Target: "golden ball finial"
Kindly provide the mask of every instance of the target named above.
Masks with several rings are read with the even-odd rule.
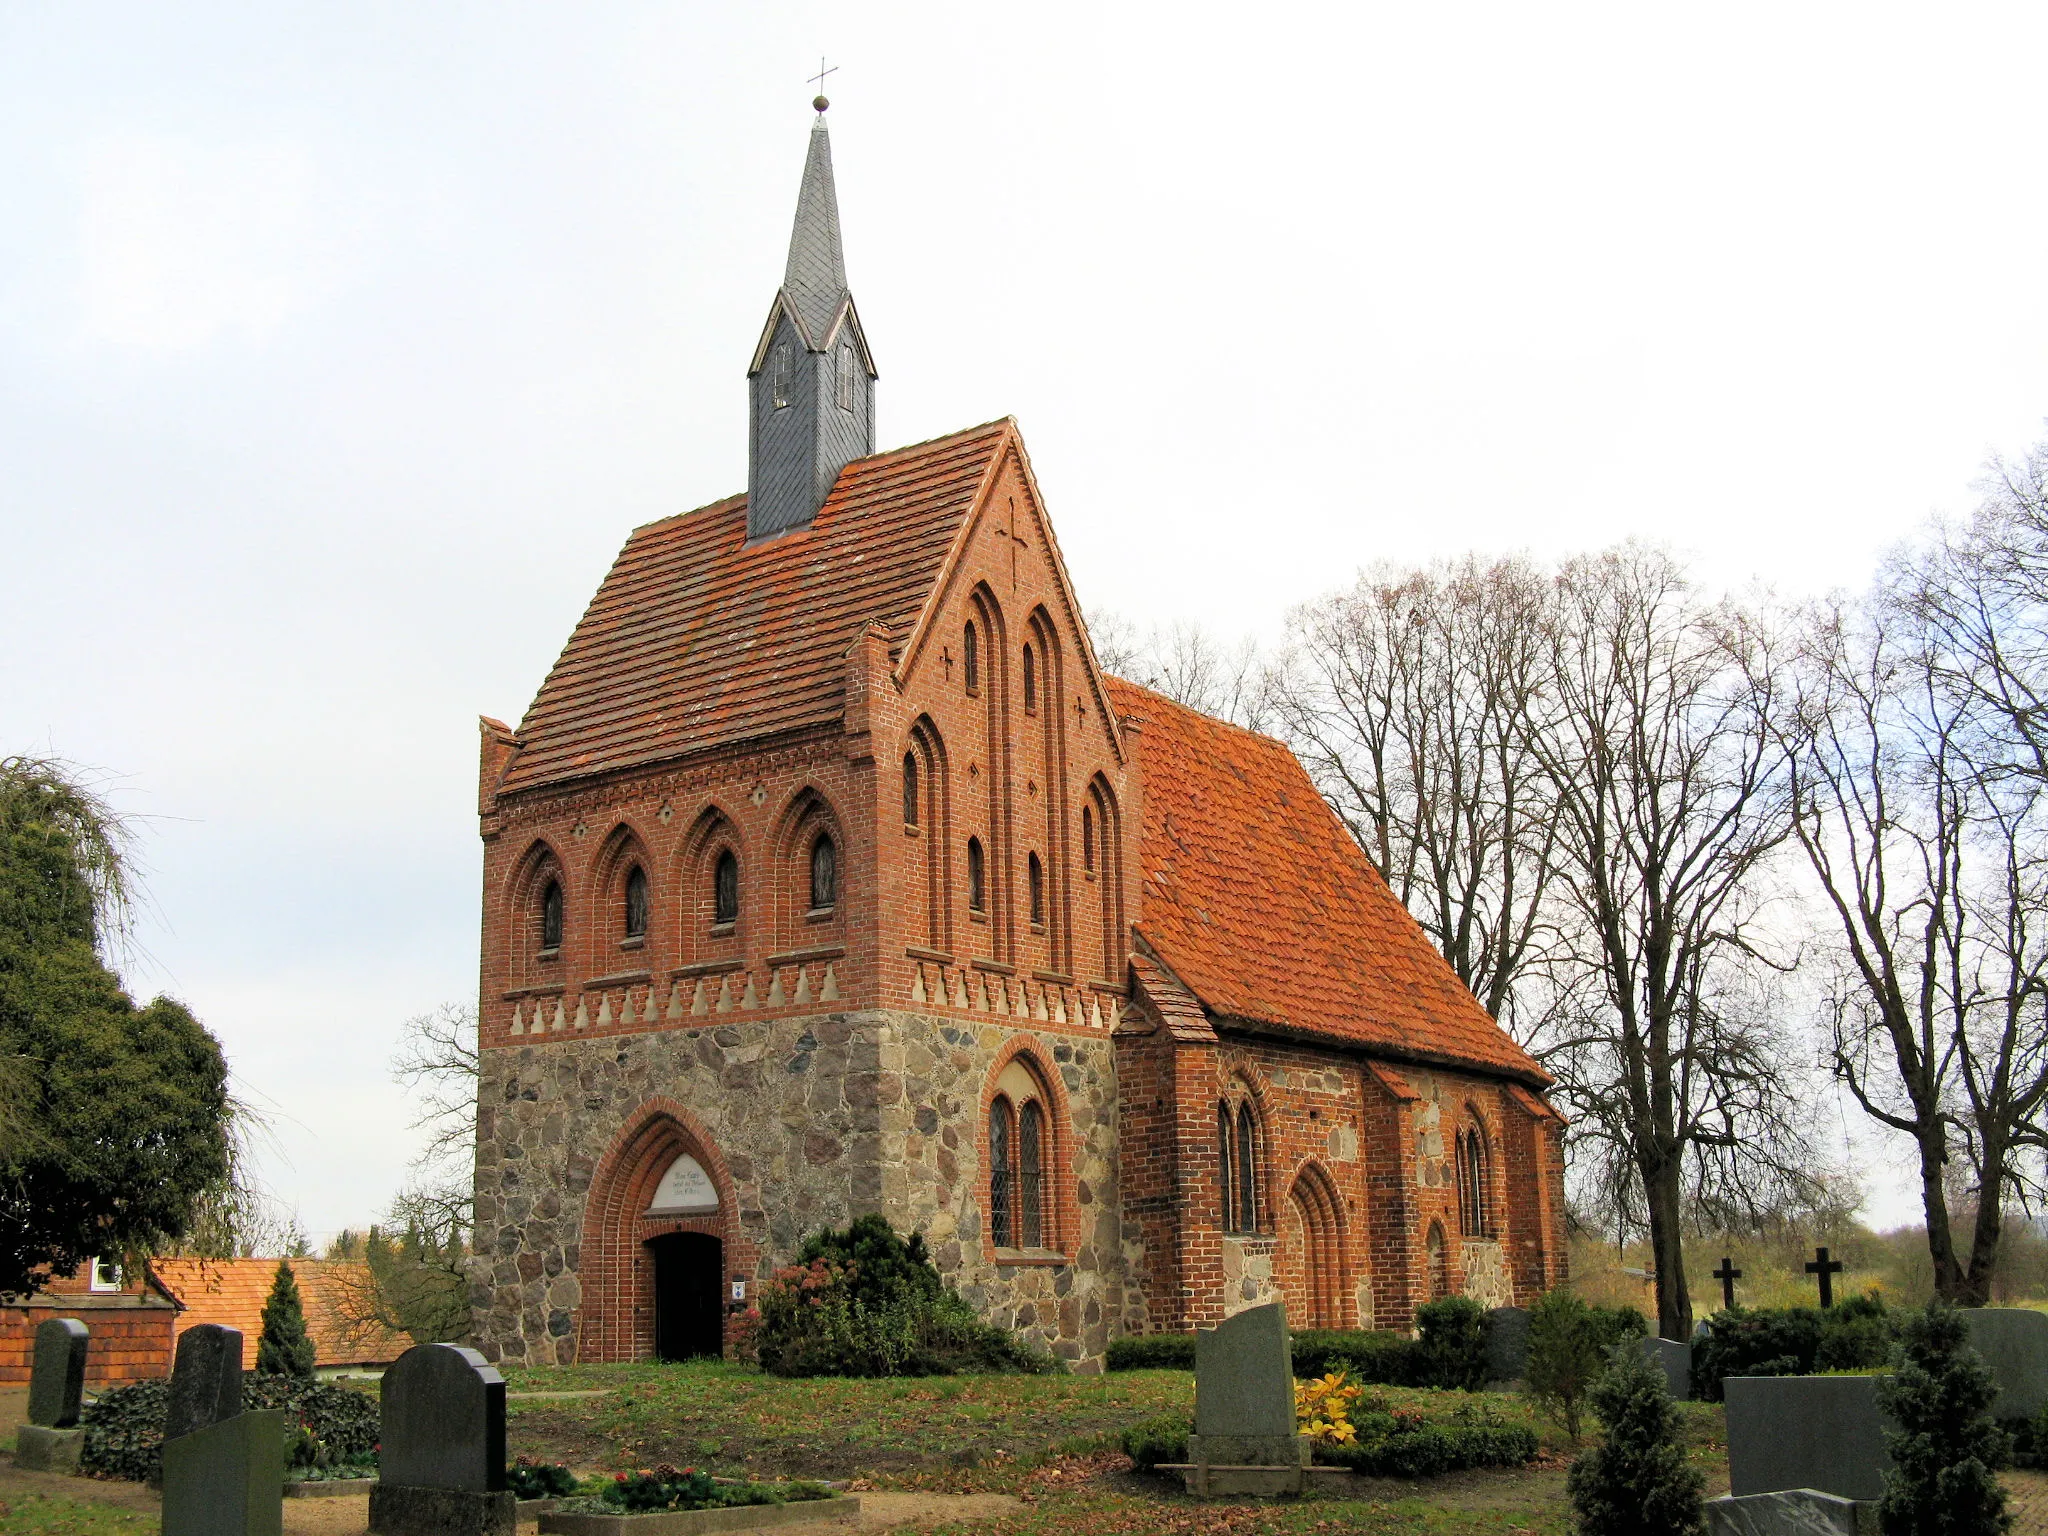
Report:
[[[822,114],[828,109],[830,104],[828,98],[823,95],[816,96],[812,104],[815,110]]]

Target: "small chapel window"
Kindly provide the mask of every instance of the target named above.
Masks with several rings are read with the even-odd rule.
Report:
[[[1021,1246],[1028,1248],[1044,1247],[1043,1218],[1043,1174],[1044,1112],[1036,1100],[1025,1103],[1020,1118],[1018,1172],[1016,1202],[1018,1209]]]
[[[776,348],[771,368],[772,408],[779,409],[785,408],[791,404],[791,363],[789,349],[785,344]]]
[[[836,905],[837,886],[836,848],[829,835],[820,835],[812,847],[810,863],[810,907],[815,911],[831,909]]]
[[[1251,1232],[1258,1230],[1258,1209],[1256,1171],[1256,1128],[1250,1101],[1239,1105],[1237,1121],[1237,1169],[1238,1227],[1240,1231]]]
[[[739,908],[739,875],[737,861],[733,852],[728,849],[721,852],[715,864],[713,886],[713,916],[715,925],[726,925],[736,922]]]
[[[1033,647],[1025,645],[1022,657],[1022,687],[1024,708],[1027,713],[1035,713],[1037,706],[1036,671],[1036,659]]]
[[[972,696],[979,692],[979,651],[978,632],[976,626],[970,622],[965,628],[963,636],[963,671],[965,691]]]
[[[991,1107],[989,1131],[990,1165],[990,1225],[992,1243],[999,1248],[1016,1247],[1013,1217],[1014,1202],[1012,1161],[1013,1143],[1013,1113],[1007,1098],[998,1098]]]
[[[545,956],[554,954],[561,946],[563,934],[563,895],[558,881],[550,880],[542,895],[540,921],[541,953]]]
[[[985,912],[985,867],[982,846],[978,838],[970,838],[967,847],[968,881],[968,903],[970,911],[977,913]]]
[[[649,910],[648,885],[643,869],[636,865],[628,875],[625,888],[624,926],[626,939],[644,939],[647,931]]]
[[[1083,805],[1081,822],[1084,870],[1092,875],[1096,867],[1095,853],[1094,820],[1091,807]]]
[[[1460,1133],[1455,1144],[1461,1236],[1480,1238],[1487,1237],[1487,1182],[1488,1170],[1485,1144],[1481,1132],[1475,1127]]]
[[[1235,1152],[1234,1120],[1231,1108],[1227,1101],[1219,1101],[1217,1118],[1218,1154],[1221,1200],[1222,1224],[1225,1231],[1234,1230],[1236,1225],[1236,1207],[1234,1199],[1234,1172]]]
[[[1027,866],[1030,920],[1034,927],[1042,927],[1045,921],[1044,884],[1042,863],[1035,852],[1028,856]]]
[[[838,349],[836,374],[837,394],[837,403],[840,409],[851,412],[855,405],[855,354],[851,345],[843,345]]]
[[[902,810],[904,823],[908,827],[916,827],[919,821],[919,799],[918,764],[915,752],[905,754],[903,763]]]

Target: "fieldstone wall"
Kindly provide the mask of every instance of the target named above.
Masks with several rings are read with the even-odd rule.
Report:
[[[648,1347],[630,1317],[593,1318],[593,1311],[631,1309],[630,1261],[640,1235],[637,1212],[602,1217],[622,1229],[607,1240],[590,1229],[592,1185],[608,1155],[653,1099],[673,1100],[695,1121],[722,1186],[719,1216],[675,1224],[724,1236],[729,1268],[760,1277],[790,1260],[805,1234],[879,1209],[901,1230],[924,1230],[939,1268],[990,1321],[1016,1330],[1083,1369],[1099,1361],[1109,1337],[1143,1323],[1134,1272],[1136,1237],[1123,1232],[1116,1183],[1116,1100],[1109,1042],[867,1010],[592,1039],[562,1038],[485,1050],[481,1068],[472,1298],[478,1347],[492,1360],[538,1364],[620,1355],[620,1346],[591,1347],[591,1338],[639,1340],[625,1357]],[[1064,1098],[1060,1229],[1066,1261],[1001,1262],[984,1234],[986,1189],[979,1125],[987,1080],[1021,1034]]]

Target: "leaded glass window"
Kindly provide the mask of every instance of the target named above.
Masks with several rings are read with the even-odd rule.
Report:
[[[968,902],[970,910],[977,912],[985,912],[985,872],[983,850],[978,839],[970,838],[967,849],[968,873]]]
[[[736,921],[739,908],[739,873],[736,857],[730,849],[720,853],[714,868],[714,924],[728,924]]]
[[[1007,1099],[998,1098],[991,1108],[989,1132],[990,1164],[990,1217],[991,1239],[996,1247],[1016,1247],[1013,1216],[1013,1112]]]
[[[916,826],[919,821],[919,770],[916,753],[906,753],[903,763],[902,810],[905,826]]]
[[[836,848],[830,836],[820,835],[813,845],[810,863],[810,906],[814,910],[831,908],[836,904],[837,886]]]
[[[1025,1103],[1020,1119],[1019,1172],[1017,1198],[1021,1244],[1025,1248],[1043,1247],[1043,1168],[1044,1112],[1036,1101]]]
[[[541,904],[541,948],[543,952],[557,951],[562,944],[564,908],[562,891],[558,881],[550,880],[543,893]]]
[[[1239,1106],[1237,1124],[1237,1166],[1238,1224],[1241,1231],[1251,1232],[1258,1230],[1258,1206],[1256,1184],[1256,1128],[1251,1105],[1247,1102]]]
[[[1045,921],[1044,882],[1042,865],[1035,852],[1028,856],[1027,864],[1030,918],[1031,924],[1042,925]]]
[[[1217,1115],[1218,1123],[1218,1161],[1221,1189],[1222,1228],[1227,1231],[1236,1229],[1236,1207],[1234,1201],[1234,1138],[1232,1113],[1228,1102],[1219,1102]]]
[[[628,875],[625,888],[624,928],[627,939],[644,938],[648,929],[649,906],[648,883],[643,870],[636,865]]]

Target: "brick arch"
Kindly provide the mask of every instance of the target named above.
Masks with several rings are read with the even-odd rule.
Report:
[[[1276,1222],[1278,1239],[1275,1268],[1292,1317],[1301,1327],[1342,1328],[1357,1326],[1343,1201],[1328,1171],[1313,1158],[1297,1169]]]
[[[1254,1176],[1259,1232],[1276,1231],[1282,1185],[1276,1176],[1277,1163],[1273,1113],[1273,1098],[1270,1082],[1254,1056],[1240,1049],[1227,1049],[1218,1056],[1218,1101],[1231,1103],[1233,1114],[1240,1103],[1251,1103],[1255,1133],[1254,1156]]]
[[[522,982],[531,983],[543,980],[536,956],[540,947],[540,902],[549,877],[559,883],[564,901],[563,948],[568,948],[570,931],[578,916],[576,901],[570,889],[567,866],[548,838],[535,838],[512,867],[505,883],[505,908],[513,927],[508,948],[513,960],[513,974]]]
[[[1045,1246],[1071,1258],[1079,1246],[1080,1229],[1078,1195],[1072,1172],[1074,1128],[1070,1105],[1063,1080],[1053,1066],[1047,1043],[1034,1035],[1021,1033],[1011,1036],[995,1054],[984,1075],[976,1121],[977,1171],[975,1175],[974,1202],[980,1213],[980,1237],[983,1257],[993,1263],[996,1251],[987,1207],[991,1159],[989,1124],[991,1111],[998,1094],[998,1080],[1011,1064],[1021,1061],[1038,1084],[1046,1107],[1050,1148],[1043,1152],[1044,1174],[1051,1191],[1044,1210],[1051,1230],[1045,1233]],[[1102,1199],[1107,1191],[1091,1191],[1091,1199]]]
[[[1500,1181],[1499,1158],[1499,1136],[1477,1104],[1469,1099],[1463,1102],[1454,1129],[1454,1180],[1461,1240],[1490,1240],[1498,1236],[1501,1225],[1497,1197]],[[1467,1143],[1476,1141],[1479,1176],[1476,1192],[1467,1187],[1472,1174]],[[1478,1217],[1477,1230],[1468,1230],[1468,1199],[1475,1204]]]
[[[587,1362],[628,1362],[653,1358],[652,1270],[641,1246],[647,1238],[672,1230],[704,1232],[722,1239],[728,1274],[754,1274],[760,1261],[757,1246],[742,1236],[737,1214],[738,1194],[728,1165],[714,1140],[691,1111],[673,1098],[658,1096],[643,1101],[626,1119],[594,1173],[584,1208],[580,1265],[581,1299],[572,1319],[577,1359]],[[683,1153],[694,1156],[709,1176],[719,1200],[719,1211],[708,1216],[649,1218],[644,1213],[663,1172]]]
[[[1081,884],[1092,893],[1098,922],[1102,978],[1121,982],[1126,964],[1123,863],[1124,838],[1122,811],[1113,787],[1105,774],[1098,770],[1090,777],[1083,803],[1092,812],[1095,867],[1088,870],[1084,856]]]
[[[630,820],[621,818],[605,836],[589,861],[587,874],[588,906],[595,919],[594,956],[601,970],[609,967],[618,943],[624,936],[624,889],[629,870],[637,863],[649,881],[649,939],[656,934],[666,903],[657,879],[659,873],[646,841]]]
[[[768,898],[759,877],[758,860],[752,859],[740,821],[715,799],[702,806],[670,858],[670,882],[675,893],[673,930],[678,942],[677,952],[685,963],[720,959],[745,954],[749,933],[773,917],[760,906]],[[729,934],[712,934],[714,906],[713,883],[718,854],[729,849],[734,854],[738,871],[739,893],[738,919]]]
[[[847,831],[830,797],[814,783],[806,782],[786,799],[773,824],[761,887],[767,892],[780,941],[785,948],[798,948],[814,942],[828,942],[844,931],[852,866]],[[810,854],[818,835],[830,835],[837,857],[837,894],[831,917],[819,921],[810,918]]]
[[[920,820],[915,832],[919,848],[910,863],[921,875],[920,891],[925,905],[924,941],[937,951],[951,953],[952,881],[952,787],[950,764],[944,737],[929,714],[919,714],[904,738],[905,755],[918,763],[920,779],[918,789]]]
[[[968,797],[959,832],[963,861],[968,837],[979,838],[983,849],[984,907],[981,921],[964,925],[965,949],[1009,964],[1018,961],[1016,885],[1020,875],[1014,830],[1009,824],[1001,798],[1013,779],[1010,684],[1013,648],[1003,607],[989,584],[982,580],[967,593],[966,604],[972,622],[982,629],[982,656],[979,694],[980,738],[986,789]],[[964,909],[967,891],[963,880],[958,904]],[[972,739],[965,748],[971,760],[977,748]]]

